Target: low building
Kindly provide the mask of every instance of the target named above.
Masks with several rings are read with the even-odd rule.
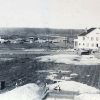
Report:
[[[38,38],[39,39],[34,42],[41,43],[45,43],[47,40],[42,39]]]
[[[18,42],[16,40],[12,39],[10,39],[10,43],[16,44]]]
[[[2,39],[0,36],[0,43],[4,43],[5,41],[5,39]]]
[[[67,47],[67,37],[59,37],[61,36],[58,37],[53,40],[52,39],[52,43],[56,45],[56,46],[63,47]]]
[[[78,35],[77,39],[74,40],[74,49],[79,50],[91,50],[95,51],[99,49],[100,47],[100,28],[91,28],[87,30],[86,30],[82,33]]]

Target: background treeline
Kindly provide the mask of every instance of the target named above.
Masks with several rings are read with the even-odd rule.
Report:
[[[76,37],[77,35],[78,34],[79,34],[85,30],[81,29],[57,29],[43,28],[0,28],[0,35],[4,38],[15,38],[20,36],[21,37],[37,36],[46,35],[57,35],[71,37]]]

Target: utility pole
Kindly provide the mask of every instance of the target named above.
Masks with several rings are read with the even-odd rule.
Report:
[[[46,28],[47,40],[47,50],[51,49],[50,48],[49,41],[49,34],[50,32],[48,28]]]
[[[65,50],[67,47],[67,36],[65,34]]]

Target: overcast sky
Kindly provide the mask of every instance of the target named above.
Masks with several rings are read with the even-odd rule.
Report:
[[[58,28],[78,28],[95,27],[100,27],[100,0],[0,0],[0,27],[41,27]]]

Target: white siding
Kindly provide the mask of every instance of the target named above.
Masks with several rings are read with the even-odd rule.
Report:
[[[78,42],[77,50],[78,49],[90,49],[97,50],[98,48],[99,46],[100,48],[100,29],[95,29],[95,30],[88,34],[84,36],[78,36],[77,42]],[[75,45],[74,46],[76,49]]]

